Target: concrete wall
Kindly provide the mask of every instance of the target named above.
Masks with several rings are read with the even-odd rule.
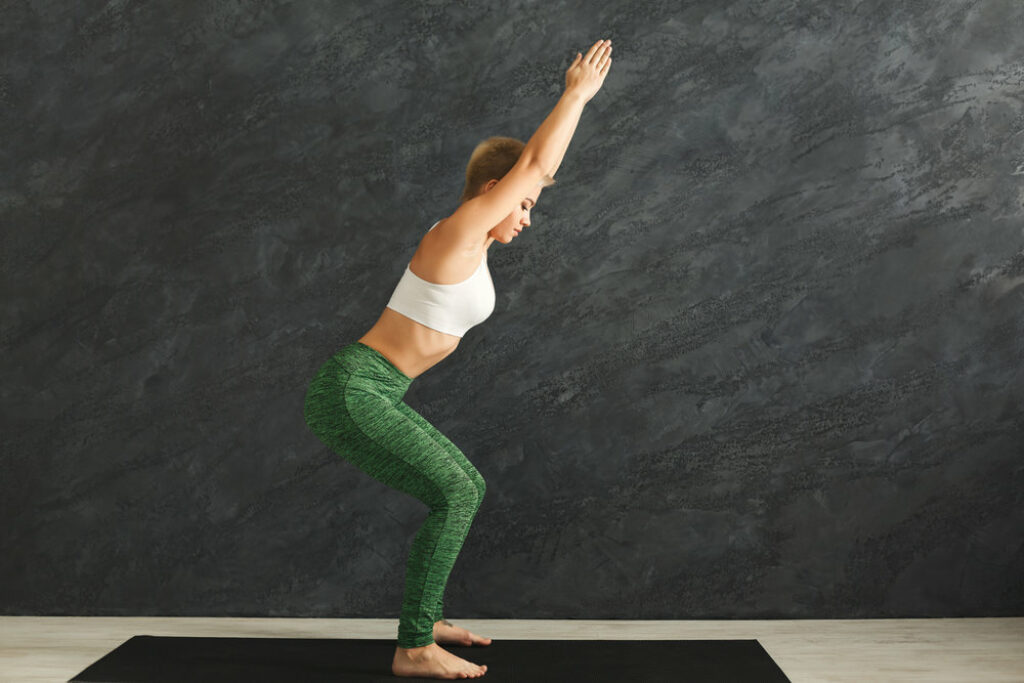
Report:
[[[602,37],[613,38],[614,63],[603,88],[586,108],[553,187],[544,190],[528,232],[488,252],[498,302],[491,319],[469,331],[456,353],[414,381],[405,400],[458,444],[489,482],[487,494],[447,586],[447,617],[680,619],[1007,616],[1024,614],[1024,104],[1024,4],[1008,1],[660,3],[633,0],[609,3],[8,3],[0,29],[2,129],[3,444],[0,473],[0,609],[5,614],[398,617],[408,547],[426,506],[371,479],[327,450],[303,424],[302,397],[318,365],[375,323],[424,231],[456,209],[469,153],[487,135],[529,137],[556,103],[572,56]]]

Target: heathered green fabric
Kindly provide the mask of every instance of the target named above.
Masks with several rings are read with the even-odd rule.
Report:
[[[420,647],[433,643],[433,623],[442,619],[442,601],[447,580],[485,493],[485,479],[452,442],[402,400],[412,380],[376,350],[357,341],[339,350],[319,368],[307,391],[304,408],[305,422],[322,442],[366,474],[391,487],[414,496],[429,507],[429,514],[412,541],[405,572],[405,586],[398,629],[398,645],[403,648]]]

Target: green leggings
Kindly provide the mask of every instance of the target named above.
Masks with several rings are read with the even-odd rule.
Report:
[[[402,400],[412,380],[373,348],[356,341],[337,352],[320,367],[305,396],[304,417],[312,432],[333,451],[376,480],[411,495],[429,506],[429,514],[413,539],[406,567],[404,592],[398,629],[398,647],[409,648],[433,644],[433,623],[442,619],[442,598],[448,578],[485,493],[485,479],[452,442]]]

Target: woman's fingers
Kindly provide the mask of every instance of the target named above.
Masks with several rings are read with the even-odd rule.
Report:
[[[593,44],[583,56],[578,51],[573,62],[567,70],[565,79],[567,92],[571,90],[581,93],[588,102],[601,87],[611,62],[611,41],[602,39]]]
[[[588,62],[593,62],[595,54],[597,54],[600,49],[607,44],[610,45],[610,43],[608,43],[604,40],[600,40],[593,45],[588,52],[586,58]]]

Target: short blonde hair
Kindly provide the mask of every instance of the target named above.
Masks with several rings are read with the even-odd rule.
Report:
[[[467,201],[476,196],[491,178],[499,180],[509,172],[519,159],[526,144],[519,139],[501,136],[492,136],[479,143],[474,149],[467,165],[465,176],[465,185],[459,203]],[[545,188],[556,183],[554,178],[545,174],[539,183]]]

